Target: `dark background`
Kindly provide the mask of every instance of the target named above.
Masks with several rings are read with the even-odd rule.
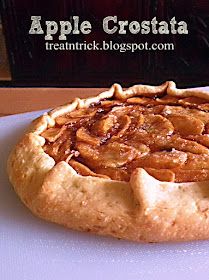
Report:
[[[209,85],[209,0],[178,0],[174,1],[164,0],[143,0],[139,1],[133,0],[108,0],[104,1],[90,0],[0,0],[2,21],[5,35],[12,77],[12,82],[4,82],[5,85],[20,86],[59,86],[64,87],[68,86],[75,87],[107,87],[115,82],[119,82],[126,86],[136,83],[156,84],[169,79],[175,80],[180,87]],[[43,20],[69,20],[71,15],[79,15],[82,20],[89,20],[92,24],[92,32],[88,35],[67,35],[67,41],[74,41],[111,40],[115,42],[174,42],[176,51],[151,51],[130,53],[85,51],[81,52],[57,51],[45,51],[45,41],[43,35],[28,35],[31,23],[31,15],[41,15]],[[174,16],[178,20],[183,20],[188,23],[189,35],[134,35],[130,34],[124,35],[107,35],[102,28],[102,19],[109,15],[117,15],[119,20],[141,21],[145,19],[150,20],[156,16],[160,20],[168,21]]]

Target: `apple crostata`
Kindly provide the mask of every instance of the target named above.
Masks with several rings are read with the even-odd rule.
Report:
[[[65,226],[74,229],[136,241],[154,242],[205,239],[209,238],[209,92],[196,89],[177,89],[174,82],[167,82],[159,86],[136,85],[126,90],[122,89],[120,85],[115,84],[108,90],[95,97],[84,99],[77,98],[70,103],[59,107],[45,114],[33,122],[29,130],[11,152],[8,162],[8,172],[10,180],[21,199],[31,210],[35,214],[45,219]]]

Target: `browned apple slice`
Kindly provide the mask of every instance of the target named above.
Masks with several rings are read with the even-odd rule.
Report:
[[[135,169],[135,168],[140,167],[144,168],[144,167],[148,168],[159,169],[170,169],[179,167],[184,165],[187,159],[187,154],[183,152],[177,151],[172,151],[170,152],[157,152],[143,156],[137,159],[131,163],[132,165],[131,167]]]
[[[108,167],[120,167],[131,161],[138,155],[138,151],[134,148],[120,143],[115,142],[107,145],[102,146],[99,150],[100,150],[101,157],[101,161],[100,165],[102,165]]]
[[[107,135],[114,127],[117,123],[117,117],[114,115],[108,115],[110,116],[106,116],[99,120],[95,122],[91,129],[91,132],[101,137],[107,136]]]
[[[50,128],[43,132],[41,135],[43,137],[50,142],[55,142],[63,133],[66,129],[66,127],[64,126],[61,128]]]
[[[171,122],[165,118],[160,115],[147,115],[144,120],[143,129],[149,133],[152,134],[169,135],[173,134],[174,128]]]
[[[135,141],[134,139],[130,139],[124,142],[127,145],[134,147],[139,153],[139,155],[144,155],[149,153],[150,152],[150,148],[146,145],[142,143],[138,142],[140,141]]]
[[[170,120],[174,127],[174,131],[184,137],[188,136],[189,135],[201,135],[204,129],[204,123],[200,120],[189,115],[181,115],[183,116],[177,115],[172,115],[167,117]]]
[[[156,100],[158,104],[173,105],[178,104],[179,98],[173,96],[169,96],[167,95],[161,98],[157,98]]]
[[[116,142],[101,146],[97,148],[94,147],[85,143],[80,142],[78,143],[77,144],[77,148],[83,158],[88,161],[88,165],[94,168],[96,168],[100,166],[109,167],[120,167],[131,161],[138,155],[138,151],[132,147],[122,144]]]
[[[205,124],[209,122],[209,114],[206,112],[195,109],[190,109],[190,110],[189,114],[194,117],[199,119]]]
[[[113,141],[117,140],[117,139],[122,137],[129,128],[131,123],[131,118],[127,115],[123,115],[125,116],[120,117],[118,121],[119,125],[119,131],[116,135],[115,134],[112,138]]]
[[[142,97],[134,97],[127,99],[126,102],[132,104],[148,105],[156,105],[157,103],[154,99],[150,98]]]
[[[52,143],[47,144],[49,145],[44,146],[44,151],[54,158],[55,160],[56,161],[65,160],[67,157],[71,152],[72,139],[71,138],[71,132],[69,131],[64,131],[62,135],[54,142]]]
[[[209,134],[205,134],[203,135],[191,135],[187,137],[188,140],[192,140],[197,142],[208,148],[209,148]]]
[[[188,115],[196,118],[200,120],[205,124],[209,122],[209,114],[207,112],[201,111],[197,109],[183,108],[184,107],[170,106],[166,105],[162,111],[162,115],[166,117],[168,117],[170,115],[179,115],[183,116],[184,115],[188,116]]]
[[[104,168],[99,168],[95,169],[95,172],[101,174],[103,174],[109,177],[113,180],[122,181],[129,181],[130,179],[130,174],[128,174],[128,172],[120,168],[115,168],[108,167]]]
[[[69,155],[68,155],[65,160],[68,164],[70,160],[74,157],[78,158],[77,157],[81,154],[79,152],[75,150],[71,150]]]
[[[166,145],[168,149],[169,148],[174,148],[174,149],[186,152],[188,152],[196,154],[209,154],[209,149],[198,143],[190,140],[182,139],[176,135],[172,137],[171,136],[170,141],[168,141]]]
[[[120,101],[116,100],[103,100],[105,101],[101,101],[101,106],[105,108],[107,108],[115,106],[123,105],[124,104]]]
[[[150,148],[146,145],[137,141],[134,141],[134,139],[130,139],[126,140],[121,139],[121,142],[119,143],[122,143],[126,145],[134,148],[137,152],[137,157],[140,156],[148,154],[150,152]]]
[[[138,130],[138,128],[142,128],[142,127],[144,123],[145,118],[143,114],[138,112],[137,116],[133,117],[131,114],[130,118],[131,122],[129,128],[130,126],[129,133],[129,134],[133,132],[134,131]]]
[[[145,116],[148,115],[153,114],[151,115],[155,114],[155,115],[159,114],[157,115],[161,114],[165,107],[164,105],[156,105],[158,106],[149,107],[149,108],[141,106],[141,108],[130,113],[131,116],[136,117],[139,115],[139,112],[143,113]]]
[[[65,116],[61,116],[56,118],[56,123],[61,126],[64,125],[73,125],[77,123],[82,119],[80,118],[70,118]]]
[[[172,106],[166,105],[162,111],[162,115],[166,117],[170,115],[187,115],[189,112],[188,108],[185,108],[176,106]]]
[[[179,169],[181,170],[175,170],[175,182],[189,182],[204,181],[208,181],[209,179],[209,169],[193,170],[183,170]]]
[[[98,162],[100,155],[100,154],[97,148],[89,144],[82,142],[77,142],[76,144],[76,148],[79,152],[82,158],[86,161],[87,161],[89,166],[92,167],[97,167],[98,165],[97,161]]]
[[[71,112],[71,113],[60,116],[55,119],[56,123],[61,126],[61,125],[74,124],[80,121],[80,119],[89,119],[93,117],[94,117],[98,110],[97,108],[84,108],[86,109],[81,108],[83,109],[78,109],[74,111]]]
[[[144,150],[147,150],[147,148],[148,148],[152,151],[156,151],[161,150],[171,149],[170,144],[167,143],[170,141],[170,136],[164,135],[162,135],[150,134],[144,130],[141,129],[137,131],[133,131],[133,132],[129,134],[127,141],[125,140],[128,145],[130,141],[130,145],[135,147],[136,149],[137,147],[137,143],[142,144],[143,144],[148,147]]]
[[[197,154],[188,153],[188,158],[186,164],[181,168],[184,169],[189,169],[193,170],[200,169],[209,169],[209,155],[201,154],[197,155]]]
[[[176,181],[175,180],[175,173],[172,171],[168,169],[157,169],[149,168],[145,168],[146,171],[152,176],[161,181],[172,182]]]
[[[55,119],[55,120],[57,124],[61,126],[62,125],[64,125],[68,123],[69,120],[70,119],[64,116],[60,116]]]
[[[88,167],[81,163],[77,161],[71,159],[69,162],[70,165],[75,169],[77,173],[83,176],[91,176],[103,178],[107,179],[111,179],[107,175],[101,174],[96,173],[89,169]]]
[[[137,128],[141,128],[144,123],[145,119],[143,115],[144,114],[140,114],[138,117],[137,119],[136,117],[136,126]]]
[[[204,99],[197,97],[186,97],[188,98],[181,99],[179,100],[179,104],[184,105],[182,106],[196,107],[201,104],[203,104],[209,102],[205,99]]]
[[[209,103],[205,103],[205,104],[198,105],[198,109],[205,111],[207,111],[208,113],[209,109]]]
[[[119,106],[112,108],[113,109],[109,112],[110,116],[111,114],[116,116],[118,117],[122,117],[120,116],[126,115],[130,113],[134,110],[135,107],[131,105],[127,106]]]
[[[70,139],[66,139],[60,147],[58,151],[59,160],[61,161],[64,160],[62,161],[66,160],[66,159],[71,152],[71,150],[72,140]]]
[[[94,115],[97,113],[98,109],[96,108],[80,108],[82,109],[78,109],[71,112],[67,115],[67,117],[72,118],[83,118],[96,116]]]
[[[83,127],[82,127],[78,129],[76,133],[76,137],[77,141],[84,142],[85,142],[91,145],[99,146],[100,144],[100,139],[98,137],[91,135],[87,129]]]

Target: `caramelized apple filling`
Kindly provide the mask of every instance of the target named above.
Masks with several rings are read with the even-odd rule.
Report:
[[[65,161],[75,169],[80,175],[87,176],[95,176],[103,178],[109,178],[114,180],[129,181],[132,172],[137,168],[143,168],[151,175],[157,179],[162,181],[177,182],[185,182],[209,180],[209,102],[204,99],[196,97],[189,97],[180,99],[176,97],[164,95],[160,97],[134,97],[130,98],[125,101],[115,100],[104,100],[97,104],[93,104],[88,108],[75,110],[70,113],[57,117],[55,127],[48,129],[41,134],[46,140],[44,148],[45,152],[55,159],[56,162]]]

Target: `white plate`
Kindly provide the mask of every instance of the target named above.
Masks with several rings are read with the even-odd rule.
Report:
[[[209,279],[209,241],[202,241],[185,243],[161,244],[140,244],[104,237],[100,237],[86,233],[82,233],[68,230],[57,225],[45,222],[33,216],[30,212],[19,200],[8,181],[5,168],[8,154],[11,148],[17,140],[31,120],[38,116],[40,112],[24,114],[0,118],[0,236],[0,279],[5,280],[50,280],[103,279],[107,280],[116,279],[136,280],[143,279],[184,279]]]

